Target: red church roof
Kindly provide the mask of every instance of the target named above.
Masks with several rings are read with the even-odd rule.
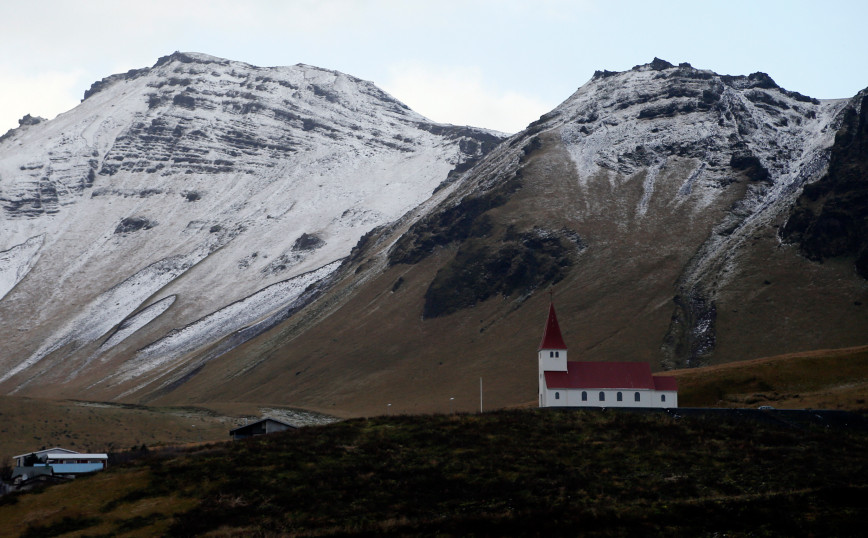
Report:
[[[573,361],[567,363],[567,372],[549,371],[544,372],[547,388],[552,389],[642,389],[676,391],[678,386],[674,377],[668,377],[652,376],[649,364],[644,362],[597,362]]]
[[[539,350],[545,349],[566,350],[567,348],[562,337],[553,303],[551,303],[547,321],[543,337],[538,349]]]
[[[656,390],[677,391],[677,382],[676,378],[669,376],[653,376]]]

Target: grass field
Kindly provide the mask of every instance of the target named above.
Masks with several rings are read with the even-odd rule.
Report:
[[[387,535],[494,536],[561,535],[618,536],[751,536],[848,535],[868,518],[868,474],[864,454],[868,433],[865,429],[796,428],[758,422],[607,411],[519,410],[472,415],[393,416],[351,420],[243,441],[192,447],[183,451],[157,453],[100,474],[45,489],[42,493],[5,497],[0,505],[0,536],[260,536]]]
[[[227,439],[229,430],[248,420],[266,415],[295,424],[321,423],[331,417],[290,409],[237,404],[208,407],[151,407],[128,404],[63,400],[49,400],[4,396],[0,396],[0,466],[9,464],[12,456],[46,448],[58,446],[82,452],[120,452],[145,445],[150,448],[172,445],[220,441]]]
[[[674,375],[679,381],[679,405],[685,407],[753,407],[768,405],[784,409],[814,408],[821,409],[865,410],[868,397],[868,345],[852,348],[812,351],[693,369],[678,370],[663,375]]]
[[[149,407],[129,404],[40,399],[0,396],[0,465],[8,457],[46,447],[61,446],[81,451],[114,452],[144,445],[149,447],[219,441],[227,438],[228,431],[246,418],[270,415],[297,423],[296,419],[282,415],[293,410],[275,409],[252,404],[212,403],[199,407]],[[673,371],[661,374],[676,376],[679,384],[679,404],[683,407],[755,407],[768,404],[781,409],[807,408],[853,410],[868,410],[868,346],[853,348],[807,352],[699,368]],[[535,407],[535,402],[530,402],[520,407]],[[437,409],[424,409],[420,412],[431,412]],[[312,416],[300,423],[310,423]]]

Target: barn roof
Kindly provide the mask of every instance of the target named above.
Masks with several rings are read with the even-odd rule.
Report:
[[[261,423],[270,422],[289,427],[294,429],[297,427],[288,423],[269,417],[267,417],[251,423],[237,427],[229,431],[230,435],[238,431],[253,427]]]
[[[30,452],[12,457],[15,459],[23,458],[31,454],[34,454],[38,456],[44,454],[61,452],[69,454],[80,454],[73,450],[68,449],[60,447],[53,447],[53,448]]]
[[[562,337],[553,303],[551,303],[542,341],[540,343],[538,350],[547,349],[566,350],[567,348]]]
[[[550,389],[624,389],[677,390],[677,383],[674,377],[652,376],[649,363],[641,362],[606,362],[572,361],[567,363],[567,371],[545,371],[546,386]]]
[[[109,456],[105,453],[65,453],[53,452],[46,455],[48,459],[62,460],[69,459],[71,460],[76,459],[96,459],[107,460]]]

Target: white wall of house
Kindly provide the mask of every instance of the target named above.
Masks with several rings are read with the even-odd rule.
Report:
[[[541,390],[540,407],[637,407],[670,408],[677,407],[677,392],[642,389],[637,390],[633,389],[549,389],[545,387]],[[620,393],[621,399],[617,399]],[[639,399],[635,399],[637,394]]]

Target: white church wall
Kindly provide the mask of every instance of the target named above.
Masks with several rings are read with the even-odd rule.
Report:
[[[638,390],[590,389],[552,389],[545,388],[541,389],[540,407],[638,407],[671,408],[677,407],[677,392],[669,391],[658,391],[643,389]],[[636,394],[639,394],[639,401],[636,400]],[[587,398],[583,400],[583,392]],[[620,392],[621,400],[617,400]]]
[[[549,371],[567,371],[567,350],[539,350],[539,358],[540,372]]]

